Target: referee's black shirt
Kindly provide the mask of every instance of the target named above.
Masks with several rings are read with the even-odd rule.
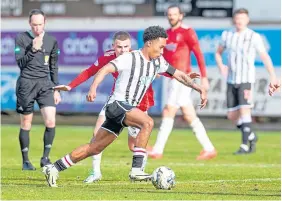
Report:
[[[53,37],[49,35],[45,32],[43,38],[43,44],[41,50],[37,52],[33,53],[31,50],[32,46],[32,42],[34,38],[30,32],[26,31],[18,34],[15,40],[15,53],[16,61],[21,71],[20,74],[21,77],[31,79],[46,78],[50,75],[51,80],[54,85],[58,85],[58,56],[59,52],[57,40]]]

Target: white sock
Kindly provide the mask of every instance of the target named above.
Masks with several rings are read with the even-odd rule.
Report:
[[[172,130],[174,122],[174,119],[172,118],[163,118],[157,137],[157,139],[152,152],[160,154],[162,154],[164,150],[165,145],[170,134]]]
[[[206,131],[202,123],[199,118],[197,118],[191,123],[190,127],[191,126],[196,137],[199,142],[202,146],[205,151],[213,151],[214,149],[214,147],[209,138],[207,135]]]
[[[92,163],[93,171],[96,173],[101,173],[100,166],[101,164],[102,152],[96,155],[93,155],[92,158],[93,158]]]
[[[240,117],[237,122],[237,126],[241,126],[242,122],[242,119]]]
[[[239,146],[246,151],[250,150],[249,149],[248,145],[242,144]]]
[[[250,141],[254,140],[255,136],[254,132],[252,132],[248,137],[249,142]]]

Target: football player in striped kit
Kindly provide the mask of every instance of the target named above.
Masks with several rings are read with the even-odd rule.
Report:
[[[253,107],[252,96],[253,85],[255,81],[255,66],[254,66],[256,54],[258,53],[270,75],[269,94],[272,96],[275,91],[281,86],[276,76],[272,62],[265,48],[264,44],[260,35],[253,30],[248,28],[249,19],[248,10],[243,8],[235,11],[233,17],[235,28],[229,30],[223,31],[221,42],[216,52],[216,61],[221,73],[227,80],[227,98],[228,118],[241,130],[242,136],[242,143],[239,148],[240,149],[233,154],[246,154],[255,152],[256,148],[257,136],[253,131],[252,126],[251,108]],[[222,56],[223,51],[227,51],[228,61],[227,65],[223,65]]]
[[[143,35],[144,47],[140,50],[129,52],[118,57],[103,67],[97,74],[90,88],[87,98],[88,101],[93,102],[96,96],[96,92],[97,88],[107,74],[117,72],[119,73],[115,85],[113,93],[110,97],[105,111],[106,119],[94,138],[90,143],[80,146],[54,163],[43,167],[43,172],[50,187],[57,187],[56,181],[58,177],[59,172],[67,169],[78,162],[90,156],[95,155],[100,153],[118,137],[124,127],[133,126],[141,129],[136,139],[135,146],[133,152],[132,166],[129,174],[129,178],[134,181],[150,180],[152,176],[143,171],[145,164],[146,148],[154,123],[153,119],[136,107],[140,102],[152,82],[158,74],[167,73],[185,85],[194,89],[200,94],[201,100],[201,108],[205,107],[207,102],[206,93],[200,86],[193,82],[193,78],[200,78],[199,74],[195,73],[186,74],[176,69],[167,63],[161,55],[165,46],[167,35],[164,29],[158,26],[151,26],[146,29]]]

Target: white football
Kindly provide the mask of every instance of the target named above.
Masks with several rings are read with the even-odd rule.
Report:
[[[170,168],[163,166],[161,166],[154,170],[153,174],[152,175],[152,182],[154,186],[158,189],[162,189],[169,190],[175,187],[176,182],[175,181],[175,173]]]

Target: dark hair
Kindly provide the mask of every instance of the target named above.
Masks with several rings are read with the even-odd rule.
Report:
[[[177,4],[174,4],[170,5],[167,9],[167,11],[172,8],[178,8],[180,14],[183,14],[181,7]]]
[[[249,15],[249,13],[247,9],[243,8],[238,8],[240,9],[236,9],[233,14],[233,16],[237,15],[238,14],[244,14]]]
[[[129,33],[125,31],[119,31],[115,33],[113,37],[113,41],[118,40],[125,41],[123,40],[131,39],[131,37]]]
[[[41,15],[45,18],[46,17],[44,12],[42,10],[38,9],[32,9],[29,13],[29,22],[30,22],[33,15]]]
[[[146,28],[143,34],[143,42],[146,43],[147,41],[154,40],[160,38],[167,38],[167,35],[165,29],[159,26],[151,26],[147,28]]]

